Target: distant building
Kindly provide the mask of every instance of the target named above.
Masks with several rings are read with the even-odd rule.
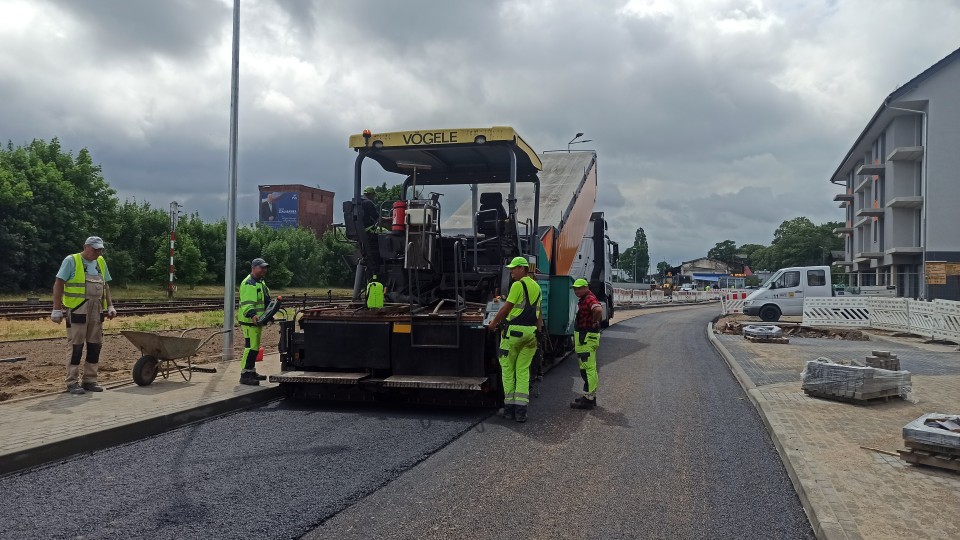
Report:
[[[834,230],[845,239],[844,258],[835,264],[848,270],[849,286],[896,285],[898,296],[960,300],[960,263],[960,238],[957,234],[957,209],[960,205],[960,184],[956,181],[960,166],[960,65],[960,48],[888,95],[855,141],[829,180],[845,190],[833,198],[845,209],[845,225]]]
[[[334,192],[301,185],[282,184],[284,185],[259,185],[259,223],[273,227],[298,226],[309,229],[319,236],[332,227],[334,215]]]
[[[712,286],[727,286],[727,282],[730,275],[730,266],[725,262],[705,257],[681,263],[680,267],[683,278],[681,283],[693,283],[699,287]]]

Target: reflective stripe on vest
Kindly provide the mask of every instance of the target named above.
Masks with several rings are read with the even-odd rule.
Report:
[[[79,253],[72,255],[75,263],[75,270],[73,276],[68,280],[64,284],[62,303],[67,309],[73,309],[79,306],[83,302],[86,297],[86,273],[85,266],[82,261],[82,255]],[[101,255],[96,260],[101,278],[105,280],[105,261]],[[103,309],[107,309],[106,299],[105,294],[102,299]]]

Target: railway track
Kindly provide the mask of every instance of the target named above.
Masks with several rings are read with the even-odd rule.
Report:
[[[210,298],[192,298],[167,301],[129,300],[113,302],[119,316],[129,316],[174,313],[212,311],[222,310],[224,305],[222,299]],[[0,303],[0,320],[31,320],[49,317],[52,307],[52,302],[24,302],[8,302]],[[293,307],[299,305],[341,301],[348,300],[350,296],[340,295],[332,295],[316,296],[300,295],[292,296],[282,295],[285,299],[285,305]]]

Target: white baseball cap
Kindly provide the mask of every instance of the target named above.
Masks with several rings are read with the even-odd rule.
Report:
[[[89,245],[95,249],[104,249],[104,242],[101,237],[95,236],[90,236],[85,240],[84,245]]]

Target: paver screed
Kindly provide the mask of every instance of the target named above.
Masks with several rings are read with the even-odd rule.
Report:
[[[912,420],[928,412],[955,413],[960,409],[960,354],[952,347],[918,346],[912,343],[874,340],[864,342],[792,337],[788,345],[752,343],[739,336],[713,335],[718,345],[756,388],[749,390],[793,472],[818,536],[831,539],[960,538],[960,522],[955,517],[960,504],[960,474],[933,468],[908,465],[892,454],[903,447],[901,428]],[[912,372],[913,391],[909,401],[896,399],[869,405],[852,404],[810,397],[801,392],[801,373],[806,361],[825,356],[834,359],[861,359],[877,348],[897,353],[904,369]]]

